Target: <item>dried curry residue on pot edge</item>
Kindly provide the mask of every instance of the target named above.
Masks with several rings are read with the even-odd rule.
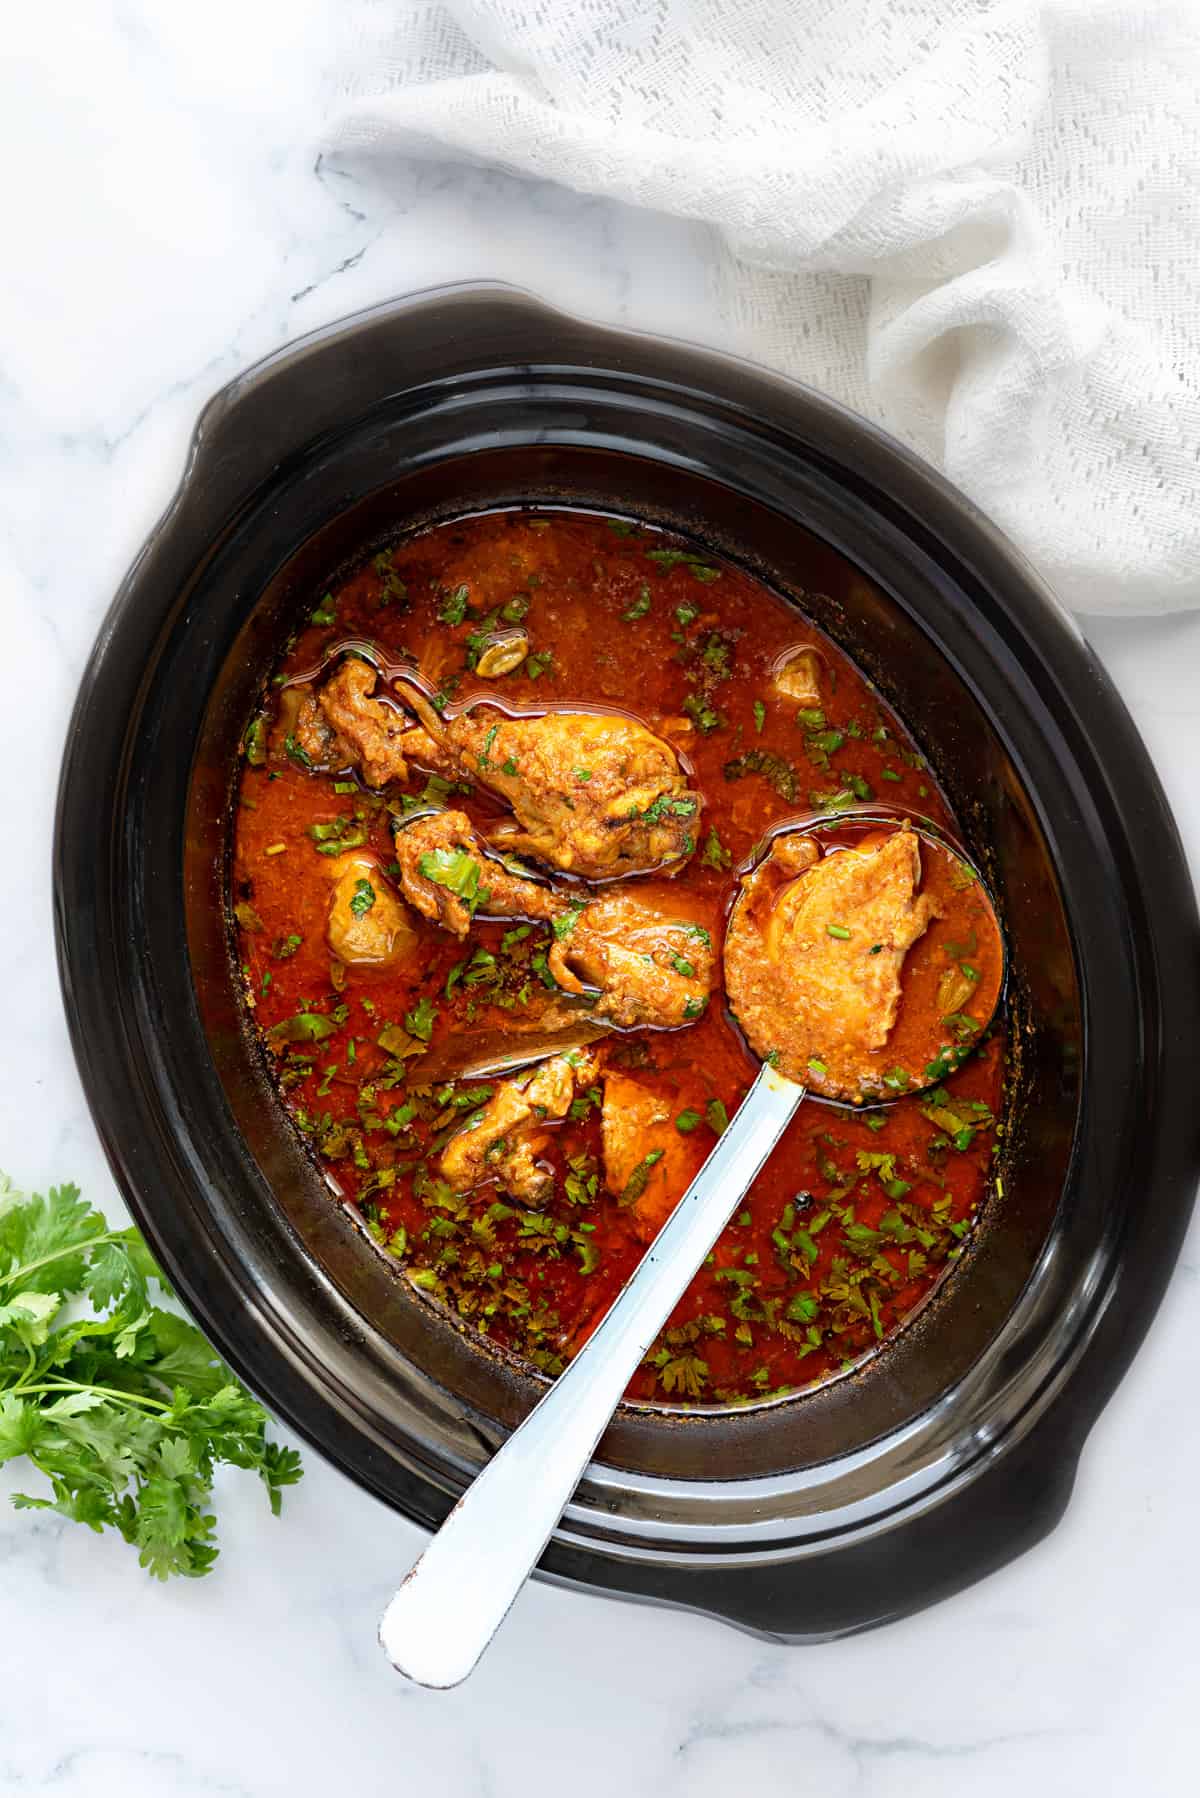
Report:
[[[512,510],[436,527],[378,555],[313,607],[248,730],[238,795],[231,890],[246,997],[273,1061],[284,1103],[331,1184],[415,1287],[491,1340],[553,1375],[586,1338],[646,1247],[645,1191],[654,1183],[662,1205],[681,1193],[752,1082],[756,1067],[724,1005],[718,948],[740,867],[773,823],[876,798],[950,826],[949,809],[910,735],[847,656],[760,582],[681,541],[614,519]],[[588,705],[631,714],[672,745],[703,805],[685,867],[620,882],[685,918],[716,951],[712,1000],[685,1028],[616,1031],[604,1042],[600,1072],[540,1134],[539,1165],[554,1176],[533,1206],[496,1183],[455,1193],[437,1172],[444,1143],[485,1104],[497,1080],[423,1081],[420,1054],[458,1039],[514,1032],[559,994],[548,961],[554,925],[475,918],[464,941],[408,909],[406,955],[389,968],[350,967],[332,957],[326,935],[334,863],[352,851],[374,859],[382,880],[395,873],[393,825],[425,805],[454,807],[485,833],[504,817],[492,795],[412,765],[408,779],[371,791],[356,772],[315,773],[293,735],[295,681],[325,677],[351,642],[385,665],[414,661],[438,711],[486,693],[515,713]],[[862,1115],[808,1099],[629,1387],[630,1398],[680,1404],[745,1404],[822,1382],[860,1361],[897,1329],[959,1255],[983,1198],[1000,1119],[1004,1041],[998,1025],[969,1060],[932,1091]],[[618,1192],[606,1186],[601,1120],[606,1090],[650,1121],[647,1151]],[[945,944],[947,1009],[970,1040],[971,944]],[[799,681],[778,681],[779,667],[803,649]],[[614,890],[567,884],[572,897]]]

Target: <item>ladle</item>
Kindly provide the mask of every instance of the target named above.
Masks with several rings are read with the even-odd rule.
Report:
[[[462,1496],[407,1577],[383,1615],[379,1639],[393,1666],[421,1685],[453,1687],[471,1672],[535,1567],[632,1376],[812,1086],[836,1087],[842,1074],[832,1050],[807,1064],[821,1072],[807,1080],[765,1058],[747,1097],[592,1336]],[[920,846],[921,892],[942,893],[941,922],[946,923],[957,892],[974,919],[972,1040],[979,1039],[997,1004],[1003,981],[1003,943],[993,905],[976,871],[940,838],[904,819],[899,828],[914,831]],[[969,1050],[927,1003],[932,1023],[917,1066],[883,1071],[883,1104],[939,1083]],[[840,819],[834,839],[828,818],[786,836],[810,835],[823,846],[821,862],[837,852],[869,854],[896,833],[896,819]],[[739,924],[739,909],[753,907],[757,919],[764,913],[763,873],[774,868],[782,833],[776,832],[758,870],[746,876],[730,922],[731,933]],[[852,919],[826,925],[834,955],[852,940]],[[776,913],[785,894],[813,870],[788,878],[786,872],[769,900]],[[914,978],[927,997],[937,970],[928,954]],[[773,1052],[743,1017],[754,1051],[766,1058]],[[845,1072],[844,1087],[862,1089],[858,1066]],[[909,1064],[918,1061],[909,1030]]]

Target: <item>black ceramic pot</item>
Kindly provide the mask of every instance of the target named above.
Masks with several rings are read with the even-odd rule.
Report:
[[[419,294],[315,335],[258,365],[204,411],[180,491],[119,592],[86,672],[66,748],[57,825],[55,888],[63,992],[86,1091],[122,1190],[178,1288],[222,1352],[286,1420],[367,1489],[431,1526],[538,1393],[537,1380],[474,1346],[406,1285],[331,1200],[277,1102],[241,1024],[226,927],[226,805],[238,739],[288,622],[351,559],[412,524],[523,499],[618,510],[690,532],[798,600],[865,666],[921,739],[1000,898],[1013,957],[1016,1054],[1002,1181],[962,1262],[933,1303],[860,1375],[758,1411],[703,1417],[622,1410],[542,1561],[545,1574],[594,1588],[696,1608],[793,1640],[825,1638],[916,1609],[1000,1564],[1050,1529],[1066,1504],[1082,1440],[1131,1358],[1163,1293],[1190,1210],[1200,1154],[1194,1084],[1200,1049],[1197,915],[1173,821],[1132,723],[1078,632],[1008,545],[954,490],[861,420],[763,370],[673,343],[578,323],[502,286]]]

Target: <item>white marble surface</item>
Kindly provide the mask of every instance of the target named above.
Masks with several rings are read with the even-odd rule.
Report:
[[[316,1460],[277,1524],[240,1477],[222,1484],[224,1557],[212,1579],[165,1589],[147,1582],[122,1544],[0,1508],[0,1791],[77,1798],[293,1798],[435,1789],[451,1798],[540,1798],[540,1794],[819,1792],[826,1798],[1008,1798],[1014,1788],[1075,1798],[1122,1786],[1149,1798],[1193,1792],[1199,1574],[1195,1521],[1200,1472],[1196,1230],[1147,1346],[1089,1443],[1066,1523],[1026,1559],[937,1610],[873,1636],[807,1651],[761,1644],[707,1621],[531,1587],[492,1656],[467,1688],[441,1697],[409,1688],[386,1669],[373,1643],[377,1614],[419,1535]],[[88,9],[45,0],[7,15],[3,91],[7,233],[0,301],[0,600],[5,681],[0,770],[0,894],[8,944],[0,1089],[0,1162],[25,1187],[73,1176],[115,1216],[121,1213],[70,1062],[52,959],[48,851],[59,747],[76,681],[112,589],[175,484],[193,415],[215,385],[294,334],[399,291],[456,276],[506,276],[587,312],[703,337],[713,308],[703,232],[484,173],[430,167],[399,174],[388,203],[316,164],[313,117],[334,0],[168,7],[163,0],[117,0]],[[1195,866],[1200,865],[1200,616],[1090,629],[1159,761]]]

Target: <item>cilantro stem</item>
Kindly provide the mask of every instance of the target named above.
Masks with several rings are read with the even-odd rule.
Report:
[[[171,1410],[171,1403],[120,1389],[62,1379],[27,1386],[19,1382],[8,1390],[26,1396],[68,1391],[78,1391],[101,1394],[129,1405],[147,1406],[166,1412]]]

